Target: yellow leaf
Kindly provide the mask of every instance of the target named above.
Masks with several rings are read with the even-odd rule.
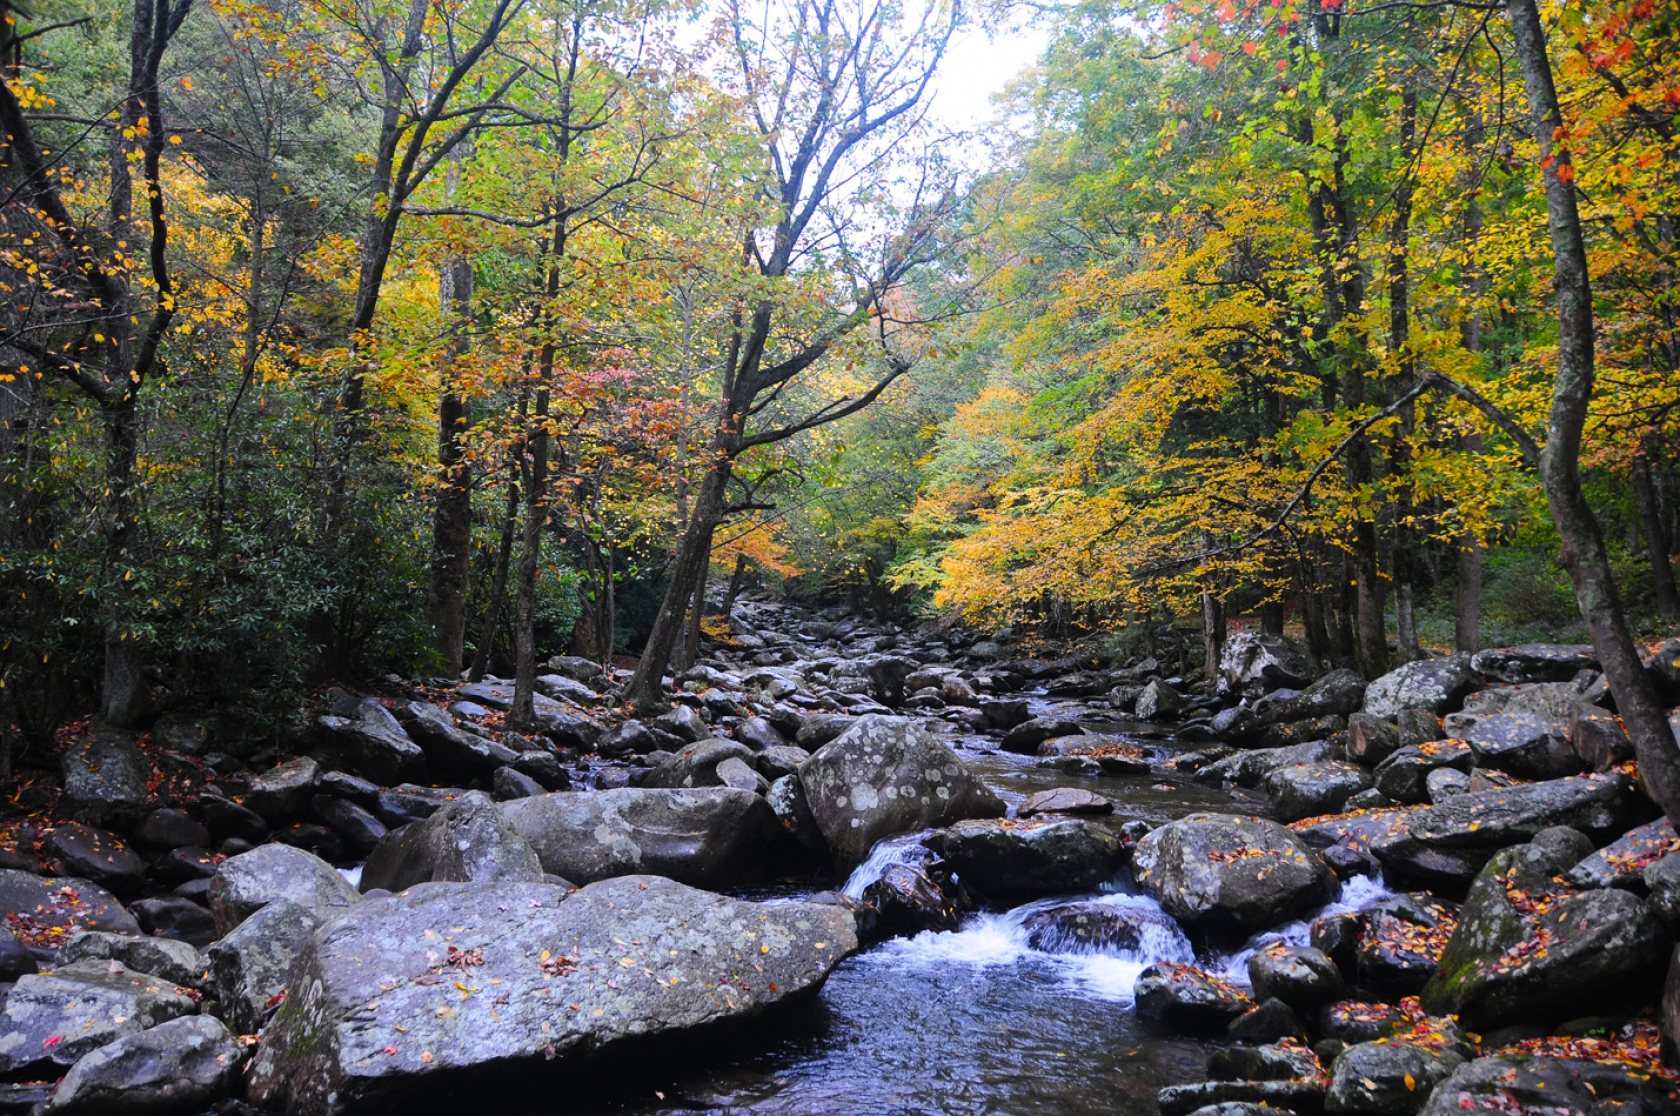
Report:
[[[1415,1091],[1416,1087],[1416,1082],[1414,1076],[1407,1072],[1404,1076],[1404,1081],[1408,1090]]]

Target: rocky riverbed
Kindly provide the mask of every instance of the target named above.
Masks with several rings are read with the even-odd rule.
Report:
[[[208,718],[166,717],[140,735],[69,729],[48,772],[19,790],[1,830],[0,1110],[65,1112],[550,1110],[558,1086],[575,1112],[1196,1113],[1242,1116],[1253,1104],[1297,1112],[1670,1111],[1672,1083],[1659,1061],[1663,998],[1680,904],[1680,841],[1644,797],[1589,648],[1532,645],[1413,663],[1369,684],[1346,671],[1324,672],[1283,636],[1234,634],[1217,679],[1185,680],[1155,661],[1030,654],[1008,634],[901,628],[762,599],[738,603],[729,631],[671,683],[672,710],[643,723],[615,708],[623,673],[560,656],[539,681],[538,734],[504,730],[512,683],[393,680],[375,694],[327,693],[308,723],[254,742]],[[1670,701],[1680,701],[1680,643],[1654,648],[1647,668]]]

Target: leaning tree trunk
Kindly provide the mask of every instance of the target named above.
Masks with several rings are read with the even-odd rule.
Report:
[[[709,564],[713,533],[723,517],[726,490],[731,468],[730,458],[723,456],[704,474],[694,501],[694,507],[679,543],[672,565],[672,577],[636,670],[626,690],[625,701],[641,714],[656,713],[667,706],[662,680],[685,626],[696,578],[703,578]]]
[[[1559,323],[1557,368],[1545,447],[1539,454],[1540,476],[1555,523],[1563,542],[1563,557],[1574,583],[1578,604],[1607,682],[1634,747],[1644,788],[1671,819],[1680,819],[1680,749],[1632,640],[1597,520],[1584,495],[1579,472],[1579,450],[1595,377],[1594,326],[1590,276],[1569,151],[1555,139],[1565,135],[1544,27],[1535,0],[1510,0],[1508,11],[1540,150],[1545,157],[1544,174]]]

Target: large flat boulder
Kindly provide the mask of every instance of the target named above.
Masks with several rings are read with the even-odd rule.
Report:
[[[575,893],[541,884],[427,884],[347,913],[319,932],[300,963],[294,990],[265,1031],[248,1076],[251,1103],[299,1115],[439,1110],[456,1105],[481,1112],[501,1095],[565,1084],[584,1055],[608,1055],[621,1048],[643,1051],[650,1039],[685,1037],[712,1025],[744,1019],[815,992],[838,961],[857,947],[852,915],[840,908],[798,903],[766,905],[724,898],[652,875],[598,882]]]
[[[1323,904],[1336,894],[1339,886],[1329,867],[1303,842],[1280,824],[1260,818],[1200,812],[1161,827],[1142,838],[1133,853],[1133,868],[1139,884],[1156,896],[1164,909],[1187,928],[1221,936],[1246,935],[1284,923]]]
[[[723,786],[686,789],[624,788],[590,792],[562,792],[533,796],[505,803],[500,807],[518,835],[536,851],[543,870],[579,884],[638,873],[654,874],[699,887],[720,888],[758,879],[786,836],[767,800],[753,792]]]
[[[61,946],[71,937],[84,930],[99,930],[120,934],[139,935],[142,929],[136,919],[109,891],[87,880],[65,877],[44,877],[14,869],[0,869],[0,915],[21,942],[32,949],[51,951]]]
[[[1420,1111],[1421,1116],[1463,1116],[1467,1112],[1494,1112],[1521,1115],[1670,1111],[1667,1083],[1636,1066],[1578,1059],[1503,1053],[1467,1062],[1433,1088]]]
[[[1510,710],[1479,719],[1465,731],[1464,737],[1476,755],[1479,766],[1491,768],[1525,779],[1545,779],[1560,778],[1582,771],[1584,766],[1569,740],[1566,726],[1530,710]]]
[[[1501,648],[1485,649],[1474,654],[1470,664],[1476,672],[1491,680],[1515,684],[1568,682],[1584,669],[1597,669],[1599,665],[1591,644],[1571,645],[1535,643]]]
[[[801,766],[799,774],[813,816],[823,835],[836,866],[844,871],[858,865],[881,838],[974,818],[1003,816],[1007,807],[947,746],[923,728],[904,718],[870,715],[862,718],[838,738],[825,745]]]

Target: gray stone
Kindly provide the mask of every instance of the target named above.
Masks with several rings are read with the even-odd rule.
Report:
[[[1001,742],[1004,750],[1021,754],[1039,753],[1042,745],[1049,740],[1074,736],[1082,734],[1083,730],[1077,721],[1050,717],[1030,719],[1009,729]]]
[[[206,828],[182,810],[171,808],[162,808],[151,812],[143,819],[134,831],[135,840],[143,844],[168,849],[189,846],[201,847],[211,845],[211,834]]]
[[[8,995],[0,1021],[0,1074],[37,1073],[51,1065],[68,1066],[94,1050],[124,1036],[197,1011],[197,1004],[186,989],[149,974],[135,973],[115,961],[81,961],[50,972],[22,976]]]
[[[1156,680],[1145,685],[1136,702],[1134,713],[1141,720],[1160,720],[1170,718],[1183,710],[1185,703],[1184,697],[1164,681]]]
[[[1564,879],[1573,886],[1585,888],[1617,887],[1639,891],[1645,887],[1644,872],[1647,866],[1680,849],[1680,841],[1670,821],[1663,818],[1630,831],[1610,844],[1580,859],[1564,875]]]
[[[1003,816],[1005,804],[973,774],[948,746],[909,720],[873,715],[863,717],[845,733],[816,752],[799,773],[811,809],[837,867],[847,871],[863,860],[878,840],[892,835],[947,825],[970,818]]]
[[[1348,1046],[1333,1063],[1330,1084],[1325,1097],[1325,1111],[1335,1113],[1403,1114],[1410,1116],[1423,1107],[1434,1087],[1461,1066],[1466,1059],[1454,1049],[1439,1051],[1399,1041],[1380,1040]]]
[[[1114,813],[1114,803],[1102,795],[1080,788],[1060,787],[1034,793],[1019,807],[1018,816],[1028,818],[1043,814],[1104,815]]]
[[[1089,890],[1112,877],[1124,861],[1124,849],[1117,835],[1100,823],[1070,817],[1035,821],[970,820],[933,833],[925,841],[966,884],[987,896],[1023,898]]]
[[[686,705],[677,705],[654,720],[654,728],[672,735],[683,741],[691,743],[704,740],[711,735],[710,728],[695,709]]]
[[[1249,959],[1247,968],[1255,999],[1264,1001],[1275,997],[1293,1008],[1308,1011],[1345,998],[1347,991],[1341,972],[1330,957],[1318,949],[1307,947],[1288,947],[1280,944],[1256,951]]]
[[[732,731],[735,738],[752,750],[759,752],[773,748],[787,745],[788,741],[778,729],[763,717],[753,717],[734,727]]]
[[[329,1116],[362,1111],[437,1110],[464,1104],[477,1111],[537,1082],[562,1087],[583,1053],[608,1057],[624,1044],[639,1050],[652,1036],[674,1036],[753,1015],[816,992],[834,965],[857,946],[852,916],[841,908],[799,903],[761,905],[701,892],[658,877],[631,877],[595,883],[569,896],[559,888],[533,884],[427,884],[347,914],[319,933],[299,965],[296,987],[265,1032],[250,1069],[248,1099],[259,1106]]]
[[[1544,779],[1559,778],[1581,771],[1584,766],[1568,740],[1565,727],[1530,711],[1510,711],[1479,719],[1464,735],[1482,766],[1490,767],[1524,779]]]
[[[428,770],[424,751],[409,737],[393,714],[376,699],[366,698],[356,704],[354,717],[329,715],[319,718],[318,722],[332,740],[348,752],[357,772],[382,785],[424,780]]]
[[[345,846],[357,856],[366,856],[386,835],[389,828],[366,808],[348,800],[319,794],[313,800],[312,805],[315,815],[343,840]]]
[[[1668,855],[1659,858],[1647,866],[1642,873],[1642,879],[1649,892],[1649,904],[1672,925],[1680,925],[1680,856]]]
[[[1233,785],[1245,788],[1258,788],[1273,771],[1296,764],[1315,764],[1333,759],[1337,753],[1334,744],[1328,741],[1317,741],[1281,748],[1243,750],[1199,768],[1194,775],[1195,782],[1213,786]]]
[[[798,770],[811,755],[806,750],[793,745],[773,745],[765,748],[754,755],[750,762],[753,768],[772,782],[788,774],[797,774]]]
[[[1362,713],[1357,713],[1349,717],[1346,753],[1348,759],[1373,767],[1383,762],[1401,746],[1400,733],[1393,720]]]
[[[197,987],[202,979],[203,971],[198,950],[186,942],[148,936],[139,937],[100,931],[83,932],[73,938],[60,950],[57,962],[61,966],[83,961],[117,961],[131,970],[155,976],[178,985]]]
[[[1189,1034],[1210,1036],[1223,1034],[1233,1020],[1253,1006],[1249,997],[1238,989],[1192,966],[1174,962],[1156,962],[1142,971],[1134,984],[1135,1009],[1138,1015],[1171,1030]]]
[[[594,750],[600,755],[611,758],[620,758],[635,754],[643,754],[655,750],[657,741],[649,727],[638,720],[631,719],[605,732],[594,743]]]
[[[1421,709],[1439,715],[1458,709],[1465,695],[1477,684],[1477,676],[1470,666],[1469,656],[1461,654],[1442,659],[1420,660],[1408,663],[1370,683],[1364,697],[1364,712],[1378,717],[1395,717],[1402,709]]]
[[[1314,816],[1338,813],[1343,809],[1348,799],[1373,785],[1370,770],[1356,764],[1332,761],[1279,767],[1266,775],[1265,786],[1272,800],[1275,815],[1280,821],[1290,822]]]
[[[781,825],[811,857],[824,863],[828,861],[827,847],[806,800],[804,790],[795,772],[774,780],[764,797]]]
[[[1139,906],[1120,906],[1098,900],[1065,904],[1033,912],[1022,923],[1030,949],[1049,953],[1100,954],[1133,957],[1166,955],[1176,959],[1189,960],[1193,955],[1193,946],[1175,921],[1156,909]]]
[[[1423,893],[1399,895],[1383,900],[1363,914],[1364,929],[1356,946],[1356,967],[1361,987],[1399,996],[1417,993],[1435,973],[1441,952],[1459,922],[1459,906]]]
[[[1377,766],[1372,779],[1376,788],[1395,801],[1409,803],[1424,802],[1428,796],[1428,775],[1439,768],[1452,768],[1467,772],[1474,766],[1475,754],[1463,741],[1442,740],[1399,748]]]
[[[1576,755],[1592,770],[1603,770],[1634,758],[1634,748],[1620,719],[1610,712],[1593,706],[1577,704],[1569,725],[1569,738]]]
[[[102,930],[120,934],[138,935],[142,932],[137,921],[108,890],[87,880],[65,877],[44,877],[14,869],[0,869],[0,914],[25,944],[37,948],[55,949],[81,930]]]
[[[700,887],[719,888],[757,880],[785,835],[765,797],[723,786],[687,789],[624,788],[591,792],[562,792],[515,800],[501,806],[516,832],[535,849],[544,870],[581,884],[636,873],[652,873]]]
[[[1362,705],[1367,682],[1352,670],[1341,668],[1329,672],[1302,691],[1284,696],[1289,691],[1280,691],[1262,698],[1253,705],[1253,722],[1258,727],[1335,716],[1346,716],[1358,712]]]
[[[249,789],[244,797],[244,805],[266,819],[297,813],[303,810],[312,797],[319,774],[319,765],[313,758],[301,756],[284,762],[265,772],[252,778]]]
[[[570,776],[555,755],[548,751],[533,749],[516,755],[511,765],[513,769],[533,779],[545,790],[551,791],[570,790],[572,785]]]
[[[371,852],[362,872],[360,889],[365,892],[376,888],[396,892],[422,882],[541,882],[544,869],[531,845],[519,835],[500,807],[484,792],[469,791],[422,821],[412,823],[387,835]]]
[[[270,902],[285,898],[320,915],[361,902],[361,896],[330,864],[303,850],[280,844],[266,845],[224,861],[210,882],[209,903],[218,933],[224,935]]]
[[[1442,767],[1429,771],[1426,780],[1426,794],[1430,804],[1438,804],[1449,798],[1469,792],[1471,777],[1458,769]]]
[[[234,1091],[246,1054],[225,1024],[210,1016],[191,1016],[170,1020],[143,1032],[123,1036],[80,1059],[66,1074],[47,1107],[47,1112],[67,1116],[151,1116],[155,1114],[198,1112]]]
[[[749,791],[760,794],[767,794],[770,786],[769,780],[749,765],[742,758],[731,756],[718,763],[715,769],[715,775],[721,785]]]
[[[285,899],[278,899],[259,910],[207,950],[212,984],[224,1018],[240,1033],[257,1033],[268,1009],[288,987],[291,969],[323,921],[316,913]]]
[[[725,759],[734,758],[750,760],[754,753],[740,742],[718,738],[707,738],[683,748],[650,772],[640,785],[649,788],[686,788],[723,785],[715,769]]]
[[[1563,1058],[1501,1054],[1464,1063],[1429,1093],[1420,1116],[1463,1116],[1464,1112],[1541,1113],[1663,1113],[1670,1110],[1666,1095],[1669,1085],[1634,1066]]]
[[[559,674],[547,674],[536,677],[534,684],[537,691],[552,699],[566,701],[581,706],[597,705],[602,700],[599,694],[581,681]]]
[[[1298,689],[1307,686],[1321,675],[1319,668],[1298,644],[1284,636],[1250,631],[1233,633],[1227,640],[1221,658],[1218,686],[1220,692],[1256,697],[1283,687]]]
[[[857,722],[857,717],[841,714],[815,714],[806,718],[797,733],[796,742],[799,746],[808,750],[818,749],[833,741],[850,729]]]
[[[71,822],[55,827],[43,844],[47,866],[61,875],[88,879],[119,895],[131,895],[145,885],[146,863],[114,834],[106,830]]]
[[[173,716],[163,716],[156,721],[151,730],[154,741],[167,750],[190,756],[202,756],[209,750],[211,733],[208,725],[202,721]]]
[[[533,779],[510,766],[497,769],[492,778],[492,788],[494,797],[499,801],[505,801],[544,794],[547,789]]]
[[[1220,935],[1247,934],[1276,926],[1323,904],[1338,892],[1338,884],[1329,867],[1291,832],[1273,821],[1229,815],[1198,813],[1160,827],[1141,839],[1133,854],[1133,867],[1139,884],[1156,896],[1168,913],[1189,928]]]
[[[513,760],[517,753],[500,742],[486,738],[460,728],[445,711],[430,703],[415,701],[399,705],[395,711],[396,719],[425,754],[428,766],[444,777],[481,775]]]
[[[74,819],[95,825],[127,829],[137,823],[146,811],[151,766],[129,736],[117,733],[95,732],[72,742],[60,757],[63,791],[60,807]]]
[[[1488,649],[1477,652],[1471,659],[1472,669],[1490,680],[1514,684],[1566,682],[1574,678],[1583,669],[1599,669],[1592,645],[1526,644],[1512,647]]]

